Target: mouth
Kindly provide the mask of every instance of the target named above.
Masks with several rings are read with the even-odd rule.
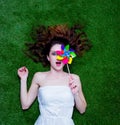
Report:
[[[58,66],[62,65],[61,64],[61,62],[57,61],[56,64]]]

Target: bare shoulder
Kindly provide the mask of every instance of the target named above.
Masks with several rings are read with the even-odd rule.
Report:
[[[34,75],[33,80],[34,78],[37,83],[41,83],[41,81],[45,79],[47,75],[48,72],[36,72]]]
[[[71,74],[73,79],[75,80],[76,84],[80,85],[81,86],[80,76],[76,74]]]
[[[74,79],[80,79],[79,75],[75,74],[71,74]]]
[[[48,72],[37,72],[33,75],[36,77],[45,77],[46,76]]]

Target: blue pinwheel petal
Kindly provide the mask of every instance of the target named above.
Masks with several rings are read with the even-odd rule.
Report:
[[[63,44],[61,46],[62,51],[63,49],[64,51],[64,47],[65,48]]]
[[[71,47],[70,50],[69,51],[75,52],[74,51]]]

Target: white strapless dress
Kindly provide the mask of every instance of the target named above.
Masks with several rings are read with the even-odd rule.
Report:
[[[40,115],[36,121],[34,125],[74,125],[72,118],[74,103],[74,97],[69,87],[67,86],[44,86],[39,88],[38,99],[40,111]]]

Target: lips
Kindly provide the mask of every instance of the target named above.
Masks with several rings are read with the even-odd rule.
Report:
[[[58,60],[56,63],[57,66],[60,66],[61,64],[60,60],[59,62]]]

